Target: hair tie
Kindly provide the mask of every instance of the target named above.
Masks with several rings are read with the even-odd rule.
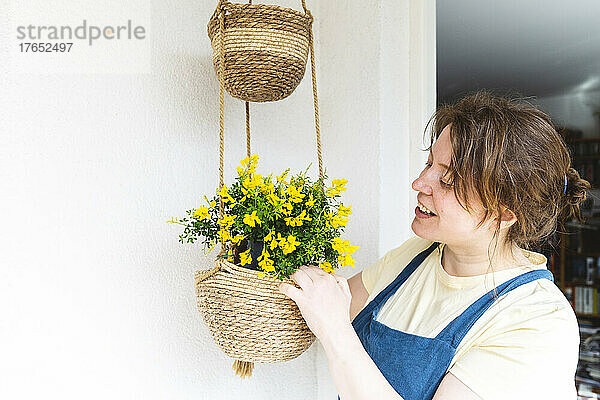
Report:
[[[563,194],[566,194],[567,192],[567,184],[568,182],[566,174],[565,173],[564,180],[564,189]]]

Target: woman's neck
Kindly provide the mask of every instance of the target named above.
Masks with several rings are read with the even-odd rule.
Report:
[[[443,248],[442,258],[441,262],[444,269],[448,274],[453,276],[464,277],[480,275],[490,272],[496,272],[502,270],[529,264],[529,261],[518,246],[514,246],[508,249],[502,249],[498,245],[498,251],[492,256],[494,245],[490,246],[490,254],[488,257],[488,245],[478,245],[470,244],[464,247],[455,245],[450,246],[446,244]]]

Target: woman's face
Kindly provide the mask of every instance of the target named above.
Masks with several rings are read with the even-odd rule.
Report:
[[[451,153],[450,128],[446,126],[431,148],[427,163],[417,179],[412,184],[412,188],[418,192],[417,196],[418,204],[411,227],[415,234],[423,238],[448,244],[462,244],[469,243],[473,244],[492,236],[491,224],[487,222],[475,229],[484,214],[483,206],[472,201],[468,204],[473,208],[470,214],[459,204],[452,187],[448,185],[447,166],[450,165]],[[435,215],[430,216],[420,211],[419,206],[423,206]]]

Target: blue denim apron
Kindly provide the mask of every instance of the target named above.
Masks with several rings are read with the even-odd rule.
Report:
[[[363,346],[383,375],[404,400],[428,400],[432,399],[448,368],[461,341],[474,324],[493,303],[493,290],[483,295],[452,321],[434,338],[423,337],[390,328],[375,320],[381,307],[398,289],[439,244],[434,242],[431,246],[416,256],[391,284],[378,294],[353,320],[352,324]],[[554,281],[551,272],[545,269],[530,271],[509,280],[496,288],[499,297],[520,286],[538,279],[545,278]]]

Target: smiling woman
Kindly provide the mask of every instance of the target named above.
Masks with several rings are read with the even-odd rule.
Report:
[[[572,168],[565,144],[545,114],[524,102],[478,93],[451,105],[440,107],[431,120],[432,134],[428,161],[412,186],[417,193],[418,204],[411,227],[416,235],[346,282],[334,281],[308,267],[291,276],[302,289],[282,287],[298,304],[303,315],[323,345],[341,398],[388,398],[414,400],[537,398],[563,399],[576,397],[574,378],[578,358],[579,336],[575,315],[568,301],[554,283],[543,255],[530,250],[530,246],[551,234],[565,216],[579,216],[579,204],[585,197],[589,184]],[[323,300],[338,312],[322,311]],[[345,296],[347,284],[351,294],[351,301]],[[347,329],[346,321],[351,321],[352,329]]]

